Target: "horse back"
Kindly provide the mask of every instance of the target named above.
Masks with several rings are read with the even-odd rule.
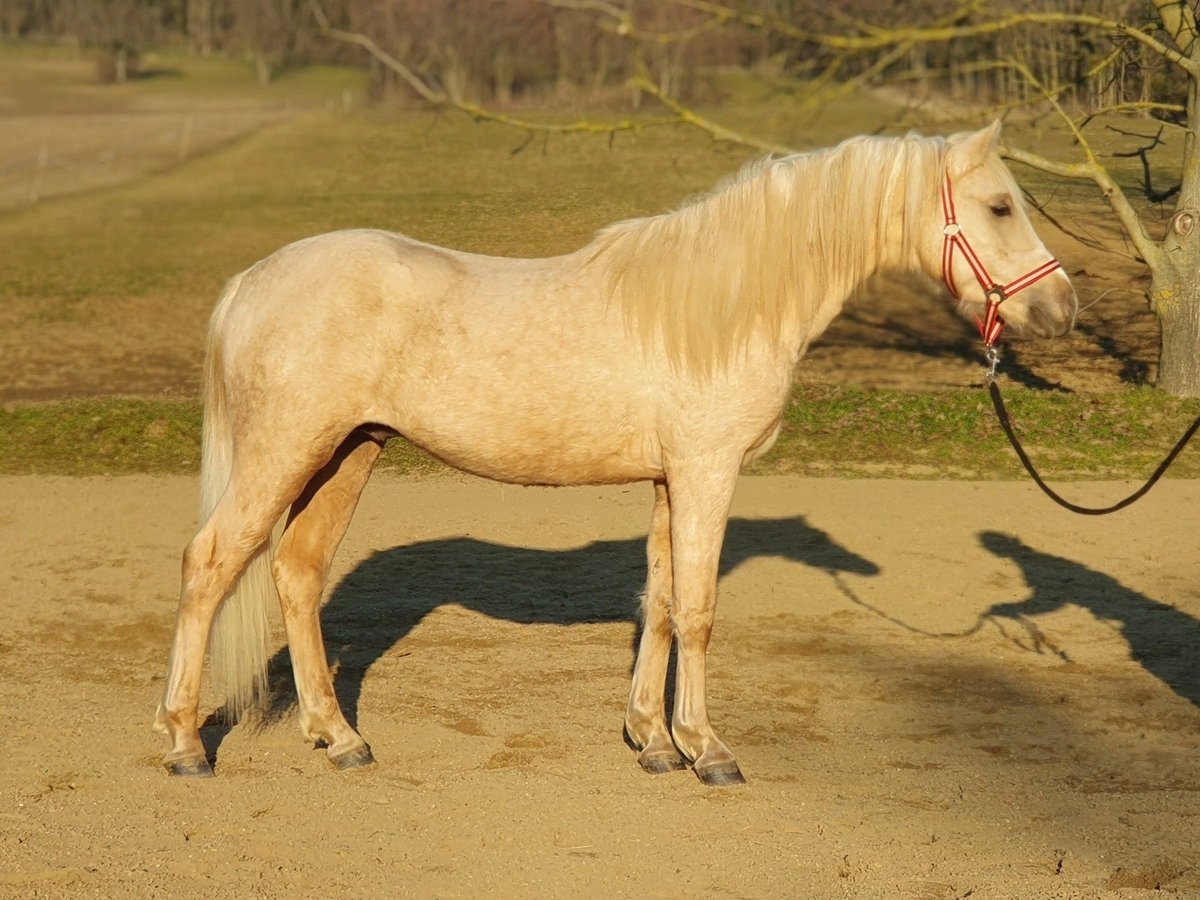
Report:
[[[607,309],[597,283],[572,256],[528,261],[450,251],[384,231],[343,231],[290,244],[245,272],[218,333],[231,394],[259,399],[260,412],[286,410],[289,421],[319,424],[325,431],[349,430],[365,422],[387,426],[456,467],[499,480],[538,483],[625,481],[659,476],[662,462],[656,429],[659,385],[639,347],[626,336],[619,311]]]

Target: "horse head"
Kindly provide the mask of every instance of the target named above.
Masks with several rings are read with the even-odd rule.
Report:
[[[990,322],[997,314],[1016,334],[1049,337],[1065,335],[1073,325],[1077,307],[1076,294],[1065,272],[1045,247],[1029,220],[1021,191],[996,150],[1001,126],[998,120],[984,130],[952,136],[946,146],[936,206],[940,228],[928,228],[929,240],[922,242],[926,269],[939,275],[959,303],[961,312],[975,312],[986,342],[991,343]]]

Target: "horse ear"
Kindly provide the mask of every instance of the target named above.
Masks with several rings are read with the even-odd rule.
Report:
[[[997,150],[1001,128],[1001,121],[997,118],[988,126],[976,132],[970,133],[951,143],[947,157],[947,166],[950,176],[956,179],[982,164]]]

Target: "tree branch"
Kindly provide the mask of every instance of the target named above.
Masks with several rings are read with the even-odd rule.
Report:
[[[1001,156],[1046,173],[1074,180],[1089,180],[1096,184],[1138,253],[1143,260],[1152,265],[1160,258],[1162,252],[1158,244],[1146,234],[1136,211],[1103,166],[1089,162],[1071,163],[1061,163],[1028,151],[1005,145],[998,148]]]
[[[382,64],[397,74],[424,100],[432,106],[455,109],[479,121],[490,121],[534,134],[607,134],[611,140],[618,133],[629,132],[637,133],[647,128],[685,125],[699,129],[719,141],[725,141],[765,153],[785,155],[796,151],[789,147],[748,136],[724,127],[704,117],[665,94],[645,75],[635,76],[630,84],[653,97],[674,115],[667,117],[630,119],[599,122],[583,119],[568,123],[547,123],[528,120],[487,109],[475,103],[453,97],[426,84],[409,67],[381,48],[366,35],[332,27],[318,0],[310,0],[310,6],[322,34],[330,38],[361,47]],[[602,10],[610,4],[581,0],[577,5],[568,0],[538,0],[549,4]]]
[[[893,63],[909,52],[913,45],[909,43],[902,43],[883,54],[871,65],[856,75],[841,82],[834,82],[831,87],[822,87],[806,96],[801,104],[804,109],[812,109],[827,105],[837,99],[853,92],[881,74]]]
[[[1152,4],[1165,31],[1170,37],[1176,47],[1182,52],[1190,55],[1197,36],[1197,24],[1193,10],[1183,0],[1152,0]]]
[[[1028,202],[1038,213],[1042,217],[1060,232],[1085,246],[1098,251],[1108,253],[1118,253],[1114,249],[1092,235],[1079,232],[1070,228],[1049,211],[1047,202],[1042,202],[1027,189],[1022,186],[1022,192]],[[1126,252],[1120,255],[1137,259]]]
[[[795,152],[793,148],[741,134],[718,124],[700,115],[663,92],[647,78],[640,76],[633,79],[633,85],[655,99],[678,117],[679,122],[695,127],[707,133],[715,139],[729,142],[754,149],[765,153],[786,155]]]
[[[1000,152],[1005,157],[1048,173],[1075,179],[1087,179],[1096,184],[1139,254],[1149,263],[1159,258],[1161,251],[1157,243],[1147,234],[1135,209],[1107,170],[1099,160],[1078,124],[1069,116],[1059,103],[1025,65],[1009,60],[1004,65],[1014,68],[1031,84],[1041,91],[1071,132],[1084,154],[1084,162],[1075,164],[1056,163],[1042,156],[1013,148],[1003,147]]]
[[[1182,104],[1147,101],[1128,101],[1107,106],[1096,108],[1088,111],[1076,121],[1081,129],[1098,117],[1110,114],[1137,111],[1153,111],[1179,113],[1186,113],[1186,106]],[[1179,128],[1184,127],[1176,123],[1163,122],[1164,125]]]
[[[362,47],[372,56],[402,78],[418,95],[431,104],[442,105],[449,102],[449,97],[444,93],[431,88],[406,65],[385,51],[366,35],[346,31],[332,27],[324,10],[317,0],[310,0],[310,7],[321,33],[330,38]]]
[[[1153,203],[1162,203],[1172,198],[1180,192],[1182,185],[1178,183],[1165,191],[1156,191],[1152,185],[1152,178],[1151,167],[1148,154],[1163,143],[1161,139],[1163,128],[1159,128],[1158,132],[1153,136],[1138,134],[1122,130],[1109,125],[1108,129],[1129,137],[1136,137],[1151,141],[1148,145],[1141,146],[1132,151],[1124,152],[1113,152],[1113,156],[1117,158],[1129,158],[1138,157],[1141,161],[1143,172],[1143,191],[1147,199]]]
[[[1079,25],[1120,34],[1145,46],[1156,54],[1182,69],[1194,78],[1200,78],[1200,63],[1156,38],[1152,33],[1120,21],[1081,13],[1031,12],[1010,13],[987,21],[963,25],[941,25],[905,27],[859,34],[841,35],[806,30],[778,18],[737,10],[731,19],[747,27],[762,30],[836,50],[861,51],[879,50],[902,42],[925,43],[942,43],[966,37],[977,37],[1011,30],[1023,25]],[[708,13],[729,12],[730,8],[708,0],[669,0],[673,4]],[[1155,0],[1166,4],[1177,0]]]
[[[620,36],[640,42],[664,45],[689,41],[699,36],[716,31],[734,21],[735,13],[731,8],[719,7],[708,13],[708,19],[692,27],[670,32],[649,32],[637,28],[630,9],[624,9],[603,0],[533,0],[541,5],[561,9],[596,12],[614,21],[613,31]]]

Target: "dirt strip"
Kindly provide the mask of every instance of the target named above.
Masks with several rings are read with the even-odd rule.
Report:
[[[651,493],[647,487],[529,490],[468,480],[373,481],[339,557],[323,622],[343,706],[374,747],[377,767],[340,774],[299,737],[283,654],[272,666],[279,693],[268,725],[205,730],[216,751],[217,779],[171,781],[158,766],[164,739],[150,733],[173,617],[180,552],[191,532],[196,488],[191,478],[0,478],[0,708],[4,715],[0,777],[0,896],[212,896],[621,897],[1090,898],[1140,896],[1127,888],[1200,894],[1200,569],[1196,535],[1200,482],[1166,481],[1134,509],[1100,521],[1069,516],[1023,484],[745,478],[739,489],[727,538],[710,675],[711,715],[751,781],[743,789],[706,789],[689,773],[646,776],[620,737]],[[1125,486],[1068,484],[1063,489],[1082,503],[1110,500]]]

